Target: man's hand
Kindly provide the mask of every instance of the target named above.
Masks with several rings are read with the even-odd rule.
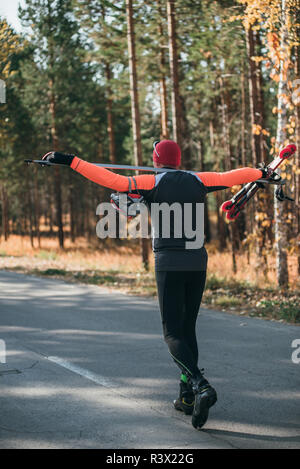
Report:
[[[70,166],[74,158],[74,155],[61,153],[59,152],[50,152],[46,154],[45,154],[42,159],[51,163],[66,165]]]
[[[263,179],[267,179],[270,181],[274,182],[278,182],[281,180],[281,176],[275,171],[268,167],[263,163],[261,163],[258,169],[260,169],[262,173],[262,177]]]

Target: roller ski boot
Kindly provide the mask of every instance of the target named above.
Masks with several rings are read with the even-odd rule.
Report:
[[[229,200],[222,204],[221,209],[226,213],[226,217],[228,220],[232,220],[236,219],[249,200],[251,199],[260,188],[264,188],[264,184],[273,184],[278,185],[275,195],[279,201],[287,200],[294,201],[291,198],[284,195],[282,187],[286,182],[276,173],[276,169],[280,166],[283,161],[291,157],[296,152],[296,145],[290,144],[281,151],[278,157],[275,158],[270,164],[258,169],[261,169],[263,173],[263,178],[247,184],[236,194]]]
[[[201,373],[198,377],[194,378],[190,378],[190,382],[194,393],[195,402],[194,403],[194,407],[192,415],[192,424],[194,428],[198,430],[202,428],[206,422],[208,418],[209,413],[209,409],[217,402],[217,394],[215,390],[203,376]]]
[[[187,378],[185,375],[181,375],[180,388],[179,393],[179,397],[173,402],[174,404],[175,409],[179,411],[184,412],[185,415],[192,415],[194,407],[194,393],[191,385],[188,383]]]

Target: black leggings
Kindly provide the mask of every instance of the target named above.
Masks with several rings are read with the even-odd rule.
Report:
[[[205,285],[206,275],[206,271],[156,271],[156,277],[159,302],[162,319],[164,337],[172,357],[181,370],[186,374],[196,376],[199,374],[198,361],[198,349],[196,335],[196,321]]]

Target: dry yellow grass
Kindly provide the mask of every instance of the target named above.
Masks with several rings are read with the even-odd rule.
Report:
[[[12,235],[6,242],[2,240],[0,244],[0,268],[6,268],[20,266],[42,269],[51,268],[82,271],[94,269],[103,271],[130,272],[143,272],[139,245],[127,241],[116,247],[110,240],[104,243],[99,242],[89,246],[85,238],[78,238],[74,245],[67,238],[64,250],[58,249],[57,238],[43,238],[39,249],[35,239],[35,248],[31,246],[29,237],[23,237]],[[209,257],[208,269],[209,273],[221,278],[243,281],[262,286],[276,286],[275,256],[268,255],[269,266],[267,278],[257,268],[257,260],[255,255],[251,255],[249,264],[245,253],[237,254],[238,273],[234,274],[232,270],[232,260],[230,252],[218,252],[214,246],[207,246]],[[297,272],[297,256],[289,256],[289,275],[291,288],[299,288],[299,278]],[[150,269],[153,270],[153,255],[150,253]]]
[[[236,257],[238,271],[235,275],[232,270],[232,258],[230,252],[225,252],[219,253],[215,252],[211,253],[208,246],[209,257],[208,266],[208,272],[217,276],[235,280],[248,282],[254,285],[258,285],[261,287],[276,286],[276,261],[274,255],[268,255],[268,272],[266,278],[263,273],[257,266],[257,259],[254,254],[250,256],[250,263],[248,263],[247,255],[245,253],[239,254]],[[290,256],[288,261],[289,269],[289,282],[291,288],[299,288],[300,285],[299,278],[297,271],[297,256]]]
[[[11,235],[6,243],[4,240],[0,244],[0,268],[25,264],[29,264],[35,267],[69,269],[73,270],[96,269],[107,271],[114,270],[124,272],[137,271],[141,271],[141,260],[138,245],[137,247],[124,245],[124,246],[113,247],[110,242],[105,243],[104,246],[100,243],[94,246],[89,246],[84,238],[78,238],[73,245],[67,238],[64,251],[58,248],[57,238],[48,238],[42,239],[41,248],[36,247],[32,248],[29,237],[23,237]]]
[[[77,282],[99,285],[104,285],[108,288],[117,289],[130,294],[152,296],[156,295],[156,287],[154,273],[153,257],[151,254],[150,273],[144,272],[142,267],[139,243],[125,241],[117,246],[108,239],[106,243],[99,242],[93,246],[88,244],[84,238],[77,239],[75,246],[67,239],[64,251],[58,248],[56,239],[46,238],[42,240],[42,248],[32,247],[28,237],[10,236],[9,241],[0,243],[0,269],[6,269],[24,273],[60,278],[66,281]],[[246,254],[237,254],[238,273],[233,275],[232,268],[231,252],[219,253],[212,243],[208,248],[209,254],[208,277],[202,306],[234,312],[238,314],[248,314],[296,323],[300,322],[300,311],[298,298],[299,292],[299,281],[297,273],[297,261],[296,256],[289,258],[290,289],[283,291],[276,288],[276,272],[274,267],[275,259],[270,255],[268,259],[269,265],[269,271],[266,279],[256,268],[256,260],[253,255],[248,263]]]

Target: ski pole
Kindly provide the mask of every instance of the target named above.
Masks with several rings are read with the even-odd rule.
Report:
[[[127,165],[123,165],[103,163],[90,163],[96,166],[101,167],[112,170],[128,170],[133,171],[150,172],[161,173],[178,171],[179,170],[168,168],[160,168],[144,166]],[[41,166],[63,166],[56,163],[52,163],[44,160],[39,160],[25,159],[24,162],[28,164],[37,164]],[[265,179],[259,179],[255,182],[259,182],[269,184],[280,184],[280,182],[269,181]],[[187,172],[193,174],[197,174],[199,171],[181,170],[179,171]]]
[[[154,172],[158,173],[165,172],[171,172],[176,171],[176,169],[166,168],[159,168],[143,166],[125,165],[112,164],[104,163],[90,163],[96,166],[101,167],[108,169],[123,170],[141,171],[148,172]],[[59,164],[41,160],[35,160],[27,159],[23,161],[28,164],[37,164],[41,166],[56,166]],[[189,171],[187,172],[194,173],[196,172],[195,171]],[[61,166],[63,165],[58,165]]]

